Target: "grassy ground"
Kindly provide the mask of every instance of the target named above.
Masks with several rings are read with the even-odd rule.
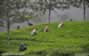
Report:
[[[24,43],[27,45],[27,49],[28,50],[24,51],[25,55],[27,55],[36,56],[40,54],[41,56],[45,56],[45,54],[51,54],[48,56],[52,56],[56,51],[60,53],[73,53],[77,52],[88,51],[89,47],[88,49],[89,45],[88,46],[89,42],[89,22],[65,22],[64,27],[59,29],[57,27],[58,23],[55,23],[49,24],[49,30],[50,28],[49,32],[45,33],[46,32],[42,32],[44,25],[45,24],[38,25],[36,26],[38,30],[38,34],[37,35],[32,37],[30,34],[30,33],[32,29],[32,27],[28,27],[24,29],[18,30],[14,30],[10,32],[10,44],[8,49],[7,40],[6,41],[7,37],[7,33],[3,32],[5,33],[0,33],[0,50],[2,50],[12,52],[20,52],[18,51],[19,45],[19,44],[23,42]],[[53,55],[55,56],[57,54]]]

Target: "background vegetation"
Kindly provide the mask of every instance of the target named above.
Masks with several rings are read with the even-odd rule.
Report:
[[[49,32],[42,32],[43,28],[44,28],[44,24],[38,25],[37,24],[38,34],[36,36],[32,36],[30,35],[32,28],[33,27],[28,27],[20,30],[16,30],[10,31],[10,35],[9,46],[8,48],[7,41],[7,34],[6,32],[0,33],[0,44],[1,42],[0,46],[0,50],[7,52],[7,51],[17,53],[17,52],[20,53],[22,53],[17,50],[19,50],[19,46],[21,43],[25,43],[27,47],[27,49],[28,50],[24,51],[25,55],[32,55],[30,56],[34,55],[38,56],[37,55],[43,56],[48,55],[53,55],[53,56],[57,55],[61,55],[61,53],[65,53],[63,54],[67,53],[71,54],[72,53],[83,52],[87,51],[85,52],[89,51],[89,47],[88,49],[89,45],[89,25],[88,27],[89,22],[65,22],[64,27],[59,29],[57,27],[58,24],[56,23],[49,24]],[[59,54],[56,54],[57,53]]]

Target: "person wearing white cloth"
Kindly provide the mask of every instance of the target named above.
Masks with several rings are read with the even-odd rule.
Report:
[[[31,36],[33,36],[37,34],[37,32],[36,28],[33,28],[32,33],[31,31]]]
[[[68,14],[70,14],[65,11],[66,10],[61,9],[62,11],[60,17],[61,17],[60,22],[58,25],[58,28],[60,28],[64,26],[64,22],[68,19]]]
[[[49,31],[48,26],[48,24],[46,24],[44,30],[44,32],[48,32]]]
[[[62,22],[58,24],[58,28],[59,28],[63,27],[64,23]]]

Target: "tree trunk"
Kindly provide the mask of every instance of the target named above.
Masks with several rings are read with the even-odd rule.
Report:
[[[9,50],[10,42],[9,43],[10,40],[10,22],[8,14],[8,11],[7,14],[7,46]]]
[[[49,25],[50,24],[51,16],[51,9],[49,9],[48,21]]]
[[[83,18],[85,22],[86,20],[86,5],[85,0],[83,0]]]

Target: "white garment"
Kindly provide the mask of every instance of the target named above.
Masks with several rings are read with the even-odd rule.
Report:
[[[47,32],[48,31],[48,27],[47,25],[44,29],[44,32]]]
[[[33,34],[36,33],[36,29],[33,29],[31,33],[31,35],[35,35]]]
[[[62,25],[63,24],[58,24],[58,28],[60,28]]]

